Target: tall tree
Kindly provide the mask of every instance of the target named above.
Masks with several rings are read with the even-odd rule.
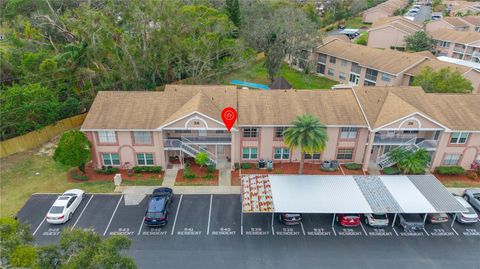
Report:
[[[326,147],[328,137],[325,126],[320,123],[319,119],[312,115],[306,115],[298,116],[291,124],[293,126],[286,129],[283,134],[284,138],[284,143],[292,149],[300,149],[301,154],[299,170],[299,174],[303,174],[304,166],[305,154],[312,154],[316,152],[322,152]]]
[[[54,153],[54,159],[58,162],[70,166],[76,166],[83,172],[85,172],[85,166],[86,162],[90,159],[90,143],[83,132],[72,130],[64,133],[60,139],[58,146]]]
[[[237,0],[226,0],[226,10],[230,19],[234,24],[236,27],[240,27],[241,22],[241,18],[239,1]]]
[[[434,48],[435,43],[434,39],[429,36],[426,32],[422,31],[418,31],[412,35],[408,36],[405,37],[406,49],[408,51],[418,52],[421,51],[430,51]]]
[[[452,93],[468,93],[472,92],[473,88],[472,83],[467,79],[463,77],[461,73],[457,70],[453,71],[449,67],[441,69],[437,71],[433,71],[433,68],[426,66],[420,73],[414,77],[413,84],[415,86],[421,86],[425,92]]]
[[[9,264],[9,259],[12,253],[16,252],[15,261],[15,266],[22,266],[21,262],[21,258],[25,252],[31,252],[31,250],[22,249],[23,246],[27,246],[33,241],[33,237],[28,226],[19,222],[12,218],[4,217],[0,219],[0,238],[3,240],[0,240],[0,264],[4,266]]]

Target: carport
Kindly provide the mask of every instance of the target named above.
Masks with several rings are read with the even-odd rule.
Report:
[[[242,210],[241,225],[243,231],[243,213],[272,213],[272,227],[275,213],[304,213],[333,214],[332,225],[334,225],[335,217],[339,213],[362,214],[372,213],[377,214],[394,214],[393,226],[397,218],[397,214],[406,213],[424,214],[424,223],[428,213],[458,213],[467,211],[441,183],[432,175],[367,176],[313,175],[242,175]]]

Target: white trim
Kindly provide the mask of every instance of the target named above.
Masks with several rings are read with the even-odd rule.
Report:
[[[248,127],[285,127],[291,127],[295,125],[239,125],[237,126],[241,128]],[[365,125],[325,125],[323,126],[332,128],[343,127],[347,127],[364,128],[369,128],[369,126]]]
[[[397,122],[404,119],[417,115],[421,116],[434,123],[442,127],[446,130],[450,130],[450,129],[442,124],[441,124],[427,116],[419,112],[414,112],[406,116],[400,118],[388,123],[376,128],[373,130],[371,131],[378,131],[382,129],[384,127]]]
[[[127,132],[132,131],[160,131],[156,129],[81,129],[79,130],[84,132],[88,131],[92,131],[96,132],[101,131],[114,131],[119,132],[123,131]]]
[[[185,128],[189,129],[188,128],[188,124],[192,121],[197,120],[201,121],[205,124],[205,128],[194,128],[197,129],[208,129],[208,125],[207,121],[202,118],[198,117],[199,116],[195,116],[187,120],[185,124]],[[192,129],[194,129],[193,127]]]
[[[413,120],[411,121],[416,121],[418,124],[419,128],[410,128],[413,129],[421,129],[421,127],[422,125],[420,120],[414,117],[409,117],[411,118],[404,119],[399,125],[398,130],[401,130],[400,126],[401,127],[405,122],[409,121]],[[404,129],[409,129],[407,128],[406,128]]]
[[[440,128],[400,128],[402,129],[396,128],[383,128],[380,130],[385,131],[405,131],[403,130],[412,131],[417,131],[415,130],[422,131],[444,131],[444,129]]]
[[[356,101],[366,122],[367,124],[366,128],[367,127],[369,131],[373,131],[372,130],[367,117],[364,110],[362,105],[358,98],[358,97],[354,88],[352,86],[351,89],[355,98]]]
[[[187,118],[196,113],[204,117],[217,123],[221,125],[223,125],[225,124],[221,122],[206,115],[197,111],[195,111],[193,112],[188,114],[180,118],[174,120],[170,122],[164,124],[158,127],[156,130],[161,130],[165,128],[163,127],[170,125],[183,119]],[[222,130],[226,130],[226,128],[224,129],[220,129]],[[178,129],[180,128],[176,128],[174,129]],[[236,128],[232,128],[232,130],[234,129]],[[214,128],[210,129],[213,130],[213,129]],[[203,129],[205,128],[200,128]]]

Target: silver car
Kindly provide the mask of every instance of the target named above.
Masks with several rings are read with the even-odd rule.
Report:
[[[470,189],[466,189],[463,196],[466,201],[479,211],[480,211],[480,189],[478,188],[474,188]]]
[[[455,196],[455,197],[468,211],[469,212],[461,213],[456,213],[456,220],[461,223],[466,224],[473,224],[478,222],[479,221],[479,217],[478,215],[470,204],[463,198],[459,196]]]
[[[388,226],[389,222],[388,216],[385,214],[365,214],[365,223],[370,226],[373,227],[384,227]]]
[[[401,214],[399,215],[400,219],[400,224],[404,229],[406,232],[422,230],[424,227],[424,215],[418,214]]]

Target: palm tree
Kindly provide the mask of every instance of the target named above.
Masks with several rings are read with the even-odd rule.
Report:
[[[406,149],[402,147],[397,147],[389,152],[388,155],[391,158],[397,163],[397,167],[401,170],[403,174],[420,174],[424,172],[427,166],[430,161],[430,156],[428,152],[423,148],[418,149],[413,151]]]
[[[318,120],[315,116],[306,114],[306,115],[299,116],[291,123],[293,126],[286,129],[283,133],[284,143],[292,149],[298,148],[301,152],[301,157],[300,161],[299,174],[303,174],[305,153],[313,154],[315,152],[322,152],[326,147],[328,137],[325,126]]]

